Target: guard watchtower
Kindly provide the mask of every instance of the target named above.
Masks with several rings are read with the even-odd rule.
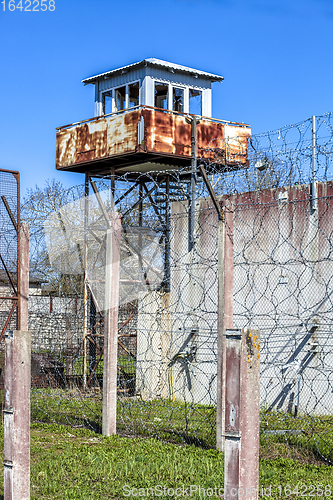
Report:
[[[218,179],[225,170],[243,168],[248,165],[247,146],[251,131],[249,125],[212,118],[212,83],[222,81],[224,77],[153,58],[151,58],[84,79],[82,83],[95,85],[95,117],[57,129],[56,166],[58,170],[85,173],[84,233],[82,254],[86,270],[88,238],[98,242],[94,265],[101,259],[109,223],[109,212],[119,211],[122,215],[122,234],[125,241],[123,255],[131,258],[131,268],[126,279],[120,281],[128,297],[143,284],[156,295],[156,313],[152,313],[150,297],[146,303],[143,293],[138,311],[150,311],[138,318],[137,335],[137,361],[139,368],[137,372],[136,389],[141,392],[140,385],[150,387],[152,394],[155,390],[149,381],[154,379],[149,359],[157,360],[152,341],[147,342],[140,332],[159,330],[160,340],[158,345],[167,346],[166,331],[172,340],[174,324],[170,314],[179,319],[184,328],[183,342],[190,337],[187,332],[190,321],[191,338],[197,338],[197,321],[191,297],[199,297],[195,280],[182,274],[172,274],[173,255],[181,256],[180,269],[186,268],[190,276],[194,276],[192,267],[198,264],[195,256],[196,240],[196,199],[199,182],[206,186],[221,219],[220,209],[204,166],[211,168],[212,177],[217,173]],[[177,247],[177,239],[172,237],[172,225],[175,220],[174,203],[181,200],[181,224],[185,226],[188,218],[188,252],[183,260],[184,248]],[[185,313],[172,311],[167,305],[179,303],[174,294],[181,281],[185,283],[184,296],[192,304]],[[163,248],[163,274],[154,268],[155,250],[148,246],[147,256],[142,250],[154,233],[158,242],[157,249]],[[89,210],[88,200],[91,185],[102,215],[95,219],[95,210]],[[87,338],[88,298],[87,281],[84,281],[84,338]],[[93,178],[102,178],[103,187],[107,183],[110,187],[104,191],[109,197],[104,203]],[[157,284],[149,280],[149,273],[152,268],[159,280]],[[155,317],[167,309],[166,313],[156,328]],[[96,359],[96,352],[92,350],[89,355],[91,360]],[[86,344],[83,345],[83,359],[86,360]],[[175,355],[167,366],[172,367]],[[177,326],[177,339],[181,328]],[[87,369],[85,360],[83,370]]]
[[[108,114],[139,106],[148,106],[182,113],[186,113],[211,117],[211,82],[222,81],[223,77],[153,58],[149,58],[139,62],[95,76],[83,80],[84,85],[95,84],[95,116]]]
[[[149,58],[136,63],[93,76],[83,80],[84,85],[95,84],[95,117],[57,129],[57,144],[56,169],[84,173],[95,176],[108,175],[112,172],[118,175],[150,172],[188,167],[193,156],[214,162],[216,169],[234,168],[247,165],[247,139],[250,134],[250,127],[244,124],[215,119],[211,117],[212,101],[211,86],[212,82],[221,82],[224,77],[153,58]],[[193,150],[193,120],[196,120],[195,135],[195,150]]]

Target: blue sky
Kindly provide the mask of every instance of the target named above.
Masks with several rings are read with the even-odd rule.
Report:
[[[42,187],[46,180],[55,178],[68,187],[83,182],[83,175],[55,172],[55,127],[92,117],[94,108],[93,85],[83,87],[81,80],[86,77],[150,57],[155,57],[222,75],[226,81],[213,84],[213,117],[249,123],[254,134],[304,120],[314,114],[319,115],[333,109],[333,0],[154,0],[117,2],[113,0],[55,0],[55,11],[38,12],[10,11],[6,0],[0,7],[0,167],[21,171],[22,196],[37,184]]]

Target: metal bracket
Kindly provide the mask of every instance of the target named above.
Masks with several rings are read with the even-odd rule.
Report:
[[[9,460],[4,460],[4,464],[3,462],[4,467],[6,467],[10,469],[14,468],[13,467],[13,462]]]
[[[199,164],[199,168],[204,181],[206,185],[208,191],[211,197],[216,210],[218,215],[218,219],[222,221],[224,220],[223,214],[223,210],[220,206],[214,191],[209,180],[207,175],[203,164]]]
[[[6,414],[14,414],[14,409],[13,407],[9,407],[7,408],[3,408],[3,413]]]
[[[8,330],[5,335],[5,338],[13,338],[14,336],[14,331],[12,330]]]
[[[225,336],[231,339],[240,340],[241,340],[241,330],[239,329],[226,329],[225,334]]]
[[[225,437],[231,439],[239,440],[241,439],[241,435],[240,432],[234,431],[229,431],[231,432],[226,432],[226,434],[223,434],[220,436]]]

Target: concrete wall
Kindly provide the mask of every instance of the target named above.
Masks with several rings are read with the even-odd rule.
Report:
[[[81,299],[37,296],[30,296],[29,301],[29,328],[31,335],[32,350],[45,350],[59,352],[62,350],[75,348],[82,344],[83,304]]]
[[[332,334],[333,314],[331,291],[333,282],[333,260],[331,238],[333,227],[333,183],[318,183],[318,211],[310,215],[309,186],[295,186],[289,189],[271,189],[255,193],[237,194],[227,199],[234,212],[234,328],[258,328],[261,333],[261,403],[276,409],[292,409],[297,403],[301,411],[330,414],[332,405],[333,338]],[[217,320],[217,215],[209,200],[198,200],[196,249],[188,253],[188,219],[184,203],[173,203],[171,221],[171,288],[170,292],[168,345],[166,360],[160,355],[154,358],[155,371],[160,360],[166,366],[172,382],[169,394],[172,398],[206,404],[216,404],[216,342]],[[161,396],[156,390],[155,374],[151,370],[149,380],[142,371],[138,390],[143,385],[150,398]],[[154,299],[146,296],[143,305],[150,323],[154,322]],[[143,345],[148,325],[142,326],[142,319],[138,318],[138,345]],[[143,348],[139,363],[150,365]]]

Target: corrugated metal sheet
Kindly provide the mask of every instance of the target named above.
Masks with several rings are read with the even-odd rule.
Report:
[[[153,161],[157,156],[164,164],[177,165],[189,164],[191,156],[191,125],[186,119],[186,115],[145,107],[141,107],[59,129],[57,133],[57,147],[56,168],[84,172],[86,167],[82,164],[94,164],[94,168],[104,168],[107,172],[111,163],[117,167],[117,157],[131,154],[134,157],[126,162],[129,166],[138,163],[138,154],[141,162]],[[200,118],[197,128],[197,154],[199,158],[209,159],[221,167],[228,165],[247,165],[247,139],[252,131],[248,125],[226,123],[204,118]],[[140,145],[138,139],[138,126],[141,119],[145,126],[141,128]]]
[[[199,77],[195,78],[193,74],[185,74],[173,73],[162,67],[157,68],[147,68],[147,75],[155,80],[160,81],[170,82],[172,85],[189,86],[193,88],[205,89],[206,88],[211,88],[211,81]]]
[[[199,75],[212,81],[222,81],[224,77],[210,73],[169,62],[154,58],[149,58],[120,68],[119,68],[100,74],[93,76],[81,81],[85,84],[94,83],[96,80],[111,76],[110,77],[119,72],[130,71],[137,67],[143,66],[160,66],[174,71],[181,72],[189,73]]]
[[[118,74],[113,76],[112,74],[110,78],[99,80],[99,90],[102,91],[112,88],[124,85],[132,81],[142,80],[145,76],[146,71],[145,68],[138,68],[131,71],[130,76],[128,73],[124,74]]]

